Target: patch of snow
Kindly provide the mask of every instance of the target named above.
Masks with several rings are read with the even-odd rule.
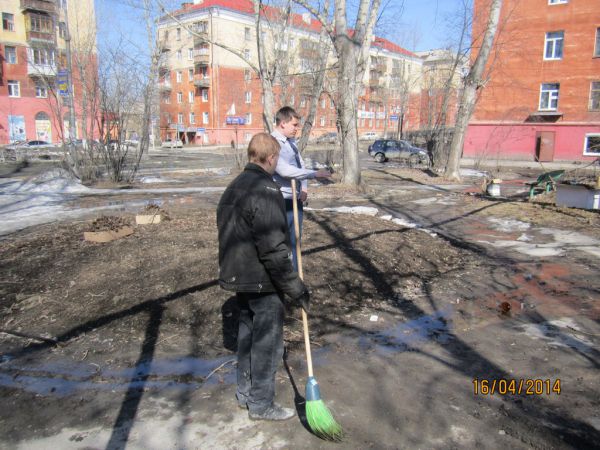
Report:
[[[429,198],[425,198],[416,200],[412,200],[413,203],[424,205],[428,205],[436,203],[436,204],[449,205],[455,205],[456,203],[455,201],[442,198],[438,197],[427,197]]]
[[[459,171],[460,175],[464,176],[481,177],[488,177],[489,173],[485,171],[481,171],[473,169],[464,168],[460,168]]]
[[[532,239],[532,237],[524,233],[516,239],[519,241],[525,241],[525,242],[533,240]]]
[[[366,207],[362,206],[352,207],[343,206],[341,207],[328,207],[319,209],[303,208],[308,211],[312,210],[313,211],[326,211],[343,213],[365,215],[372,216],[376,216],[378,213],[378,209],[373,207]]]
[[[183,182],[180,180],[176,180],[172,179],[162,178],[158,176],[146,176],[141,178],[138,180],[142,183],[148,184],[153,183],[178,183]]]
[[[528,223],[513,219],[507,219],[491,217],[487,219],[493,224],[493,228],[499,231],[507,232],[518,231],[524,231],[529,229],[531,225]]]
[[[550,256],[557,256],[564,253],[564,249],[561,248],[559,243],[541,244],[531,244],[523,242],[508,240],[500,240],[492,242],[483,240],[479,240],[476,242],[487,244],[499,248],[511,248],[521,253],[531,256],[541,257]]]
[[[572,348],[583,353],[588,353],[594,350],[594,344],[584,336],[576,336],[578,329],[577,324],[570,318],[562,318],[537,324],[525,324],[518,327],[523,332],[534,339],[541,340],[553,346],[560,347],[567,347]]]

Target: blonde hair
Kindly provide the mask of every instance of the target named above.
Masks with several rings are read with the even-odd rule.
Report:
[[[251,162],[264,164],[269,156],[280,153],[280,145],[275,138],[265,132],[254,135],[249,143],[247,151],[248,159]]]

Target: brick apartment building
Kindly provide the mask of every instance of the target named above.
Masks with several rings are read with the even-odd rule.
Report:
[[[227,144],[232,141],[247,142],[253,134],[263,130],[262,115],[262,91],[260,80],[243,59],[213,43],[226,44],[257,64],[256,32],[252,2],[248,0],[195,0],[194,3],[183,3],[181,9],[173,13],[179,21],[164,17],[158,24],[158,39],[165,52],[159,75],[160,109],[160,139],[178,137],[189,143]],[[359,134],[372,130],[380,135],[395,133],[401,122],[404,130],[418,129],[420,125],[422,58],[385,39],[375,38],[370,51],[370,59],[363,83],[363,95],[359,98],[358,111]],[[291,65],[289,73],[276,88],[276,108],[284,104],[293,105],[304,117],[308,110],[306,79],[301,73],[309,71],[319,37],[319,24],[307,14],[292,16],[292,25],[286,34],[276,36],[266,27],[261,38],[267,42],[267,48],[283,52]],[[319,101],[312,135],[316,136],[336,130],[335,89],[335,76],[333,72],[327,74],[324,92]],[[210,44],[189,32],[187,26],[211,40]]]
[[[505,0],[502,8],[500,27],[494,54],[490,58],[491,77],[482,92],[468,128],[463,155],[468,157],[549,161],[558,160],[591,161],[600,155],[600,3],[596,0]],[[488,0],[475,0],[473,36],[478,37],[485,23]]]
[[[0,0],[0,13],[2,21],[0,29],[0,144],[31,140],[41,140],[56,143],[69,136],[69,110],[66,99],[57,93],[66,93],[68,88],[66,72],[67,65],[66,48],[67,22],[71,25],[71,47],[76,50],[80,42],[91,38],[95,62],[95,17],[93,0],[70,1],[67,10],[67,0]],[[75,71],[73,81],[76,111],[79,107],[79,98],[81,94],[81,81]],[[81,123],[76,123],[77,130],[81,130]]]

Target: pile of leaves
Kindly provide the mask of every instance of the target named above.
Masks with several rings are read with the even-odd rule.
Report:
[[[140,214],[147,215],[161,215],[164,220],[170,220],[170,217],[167,212],[163,209],[157,204],[151,202],[146,205],[140,213]]]
[[[127,220],[121,217],[117,216],[102,216],[92,222],[91,226],[89,231],[117,231],[126,226],[129,226],[130,224]]]

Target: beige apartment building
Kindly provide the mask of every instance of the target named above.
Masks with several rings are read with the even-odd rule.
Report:
[[[160,115],[160,135],[162,139],[178,137],[188,143],[203,144],[224,144],[248,141],[253,134],[263,130],[262,113],[262,86],[253,68],[258,66],[258,50],[253,6],[250,0],[198,0],[182,4],[179,10],[163,17],[158,26],[158,41],[165,53],[159,69]],[[385,39],[376,37],[373,41],[358,106],[359,134],[374,132],[379,135],[396,133],[401,125],[406,130],[419,128],[420,119],[422,58]],[[304,116],[309,111],[307,97],[319,49],[330,43],[319,41],[320,25],[309,15],[292,15],[289,27],[281,27],[274,18],[279,13],[274,10],[267,10],[260,38],[266,45],[266,56],[270,61],[277,57],[279,74],[275,86],[276,108],[286,104],[294,107]],[[330,51],[323,95],[319,98],[312,136],[316,136],[336,130],[336,98],[338,94],[335,84],[334,66],[336,61]]]

